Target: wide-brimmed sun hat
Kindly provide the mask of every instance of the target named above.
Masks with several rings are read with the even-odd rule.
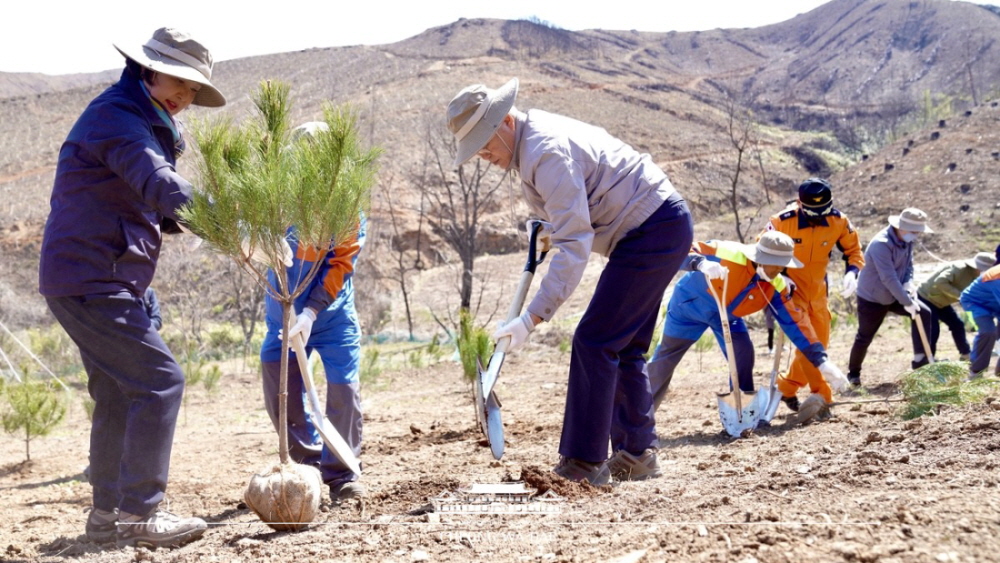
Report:
[[[916,208],[906,208],[898,215],[890,216],[888,220],[890,225],[898,229],[913,232],[918,232],[933,233],[934,231],[927,226],[927,214],[921,210]]]
[[[193,104],[208,107],[219,107],[225,105],[226,101],[225,97],[211,82],[213,59],[208,49],[185,32],[170,28],[160,28],[154,32],[151,38],[142,46],[124,47],[114,43],[115,48],[125,57],[150,70],[197,83],[202,86],[194,97]]]
[[[975,255],[975,257],[967,261],[968,265],[976,268],[980,273],[984,272],[994,266],[996,262],[995,255],[988,252],[980,252]]]
[[[745,245],[744,253],[748,259],[760,265],[770,265],[794,268],[803,268],[803,263],[794,257],[795,243],[787,234],[777,231],[766,231],[760,238],[756,245]]]
[[[470,86],[464,89],[452,99],[447,108],[447,126],[454,135],[458,144],[454,166],[460,166],[474,156],[484,147],[500,126],[504,118],[512,108],[518,92],[519,79],[513,78],[498,89],[491,89],[481,84]]]

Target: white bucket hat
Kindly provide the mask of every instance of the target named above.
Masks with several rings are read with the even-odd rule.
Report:
[[[467,87],[452,99],[447,108],[447,126],[454,135],[458,144],[454,166],[461,166],[484,147],[500,126],[504,118],[512,108],[518,92],[519,79],[513,78],[498,89],[494,90],[480,84]]]
[[[898,215],[889,216],[889,224],[897,229],[914,232],[918,232],[933,233],[934,231],[927,226],[927,214],[921,210],[916,208],[906,208]]]
[[[202,88],[197,92],[192,103],[196,105],[208,107],[219,107],[225,105],[226,101],[225,97],[211,82],[213,59],[208,49],[184,32],[169,28],[160,28],[154,32],[152,37],[141,47],[124,48],[116,44],[114,46],[122,55],[142,66],[151,70],[200,84]]]
[[[313,139],[319,133],[329,131],[329,126],[326,122],[320,121],[310,121],[302,124],[292,129],[289,135],[290,143],[295,143],[301,140],[308,139]]]
[[[761,235],[756,245],[745,245],[744,253],[748,259],[760,265],[766,265],[781,266],[793,268],[803,268],[803,263],[794,257],[795,243],[787,234],[777,231],[768,231]]]
[[[994,266],[996,262],[994,254],[987,252],[981,252],[976,254],[974,258],[967,261],[968,265],[976,268],[980,273],[984,272]]]

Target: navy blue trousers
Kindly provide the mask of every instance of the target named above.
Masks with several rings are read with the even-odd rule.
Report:
[[[973,341],[971,356],[970,373],[977,374],[986,370],[990,365],[993,347],[997,339],[998,329],[993,316],[979,316],[974,318],[978,328],[978,332]],[[1000,361],[998,362],[995,374],[1000,375]]]
[[[93,504],[98,509],[110,511],[116,508],[134,515],[148,515],[162,501],[166,487],[174,432],[184,387],[184,378],[180,367],[152,324],[141,299],[124,292],[120,294],[46,298],[50,310],[78,347],[88,378],[89,393],[95,402],[90,441],[90,483],[93,488]]]
[[[690,250],[693,239],[693,221],[684,199],[675,193],[647,220],[620,240],[611,254],[587,309],[577,327],[573,338],[565,413],[559,451],[563,456],[596,463],[607,459],[609,436],[615,450],[624,449],[634,454],[656,445],[652,396],[643,356],[649,349],[664,292]]]

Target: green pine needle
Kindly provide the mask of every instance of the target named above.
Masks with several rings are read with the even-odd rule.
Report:
[[[968,381],[968,363],[943,361],[926,365],[903,376],[901,389],[906,401],[901,413],[902,419],[912,419],[930,413],[935,413],[940,405],[960,406],[982,401],[996,390],[998,379],[982,378]]]

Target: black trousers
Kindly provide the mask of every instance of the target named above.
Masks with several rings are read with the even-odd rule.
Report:
[[[951,334],[956,347],[960,355],[966,355],[970,354],[970,347],[966,335],[965,324],[952,306],[938,307],[921,297],[921,301],[925,303],[931,310],[931,326],[928,335],[932,348],[936,350],[936,346],[940,333],[940,322],[944,322]]]
[[[910,318],[909,312],[897,301],[889,305],[885,305],[869,301],[859,296],[857,300],[858,330],[851,350],[848,367],[848,376],[860,376],[862,365],[867,355],[869,347],[886,316],[889,312]],[[920,354],[925,354],[916,324],[911,322],[911,340],[915,357]],[[929,311],[920,310],[920,319],[930,340],[930,325],[931,315]],[[932,348],[930,356],[934,354],[934,347],[932,343]]]

